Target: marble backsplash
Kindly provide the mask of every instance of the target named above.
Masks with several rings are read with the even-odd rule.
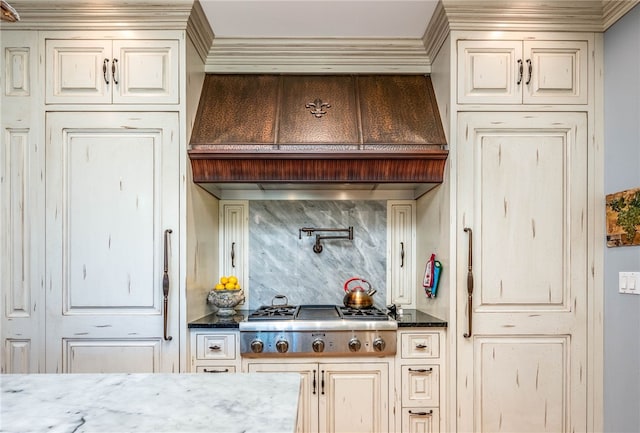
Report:
[[[345,200],[319,201],[314,200],[282,201],[249,201],[249,309],[255,309],[262,305],[270,305],[275,295],[286,295],[290,304],[342,304],[344,283],[351,277],[363,277],[378,291],[374,296],[376,306],[384,307],[386,296],[387,213],[386,201],[349,201]],[[354,240],[322,240],[323,252],[314,253],[315,234],[309,237],[304,232],[299,240],[299,229],[305,227],[328,228],[346,228],[353,226]],[[335,235],[340,233],[320,233],[327,235]]]

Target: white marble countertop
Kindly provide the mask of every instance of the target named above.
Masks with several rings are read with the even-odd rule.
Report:
[[[299,374],[240,373],[236,374],[56,374],[0,375],[1,400],[0,432],[155,432],[234,432],[295,433],[300,384]]]

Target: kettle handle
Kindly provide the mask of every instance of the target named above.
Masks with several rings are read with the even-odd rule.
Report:
[[[348,287],[349,283],[353,281],[360,281],[368,286],[368,290],[371,290],[371,286],[369,282],[361,278],[357,277],[353,277],[345,282],[344,287],[344,291],[347,293],[351,292],[350,291]],[[356,286],[352,289],[355,290],[360,289],[361,291],[365,291],[363,287],[359,285],[360,286]]]

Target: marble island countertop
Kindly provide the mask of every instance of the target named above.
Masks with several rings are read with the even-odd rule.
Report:
[[[256,373],[215,375],[199,374],[57,374],[1,375],[0,432],[155,432],[197,432],[254,433],[295,432],[301,377],[297,374],[283,374]]]

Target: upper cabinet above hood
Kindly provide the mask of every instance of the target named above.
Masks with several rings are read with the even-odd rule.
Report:
[[[430,78],[422,75],[228,75],[208,74],[205,79],[191,138],[189,154],[192,163],[194,182],[202,184],[257,184],[273,188],[286,188],[289,183],[300,187],[307,184],[331,186],[346,184],[370,185],[375,189],[381,184],[437,184],[442,182],[447,153],[445,137]]]

